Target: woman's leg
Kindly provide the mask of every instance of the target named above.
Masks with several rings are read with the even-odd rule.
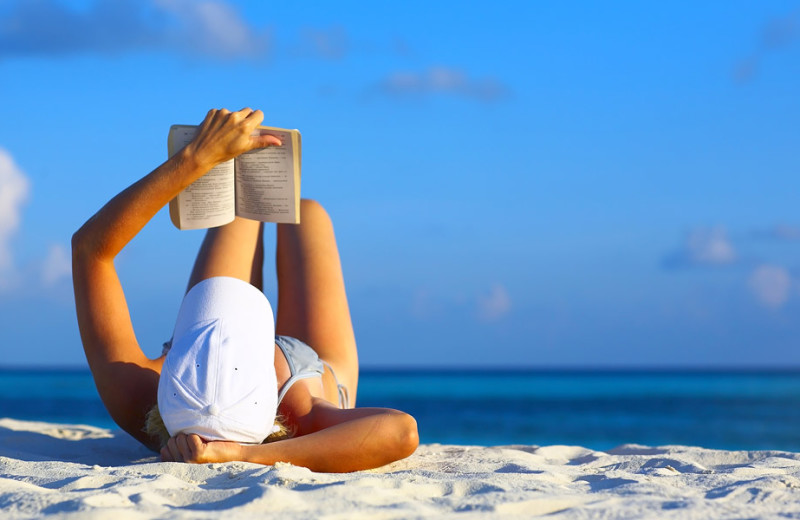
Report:
[[[301,224],[279,224],[277,232],[277,253],[278,303],[276,333],[284,335],[293,336],[309,344],[321,358],[332,366],[340,383],[347,387],[351,407],[355,405],[358,380],[358,362],[356,345],[337,246],[331,221],[325,209],[315,201],[303,199],[301,203]],[[335,384],[331,375],[326,372],[326,399],[338,402]]]
[[[188,284],[187,291],[199,282],[205,279],[217,276],[225,276],[237,278],[252,284],[263,291],[263,224],[253,220],[238,218],[224,226],[208,229],[206,235],[198,253]]]

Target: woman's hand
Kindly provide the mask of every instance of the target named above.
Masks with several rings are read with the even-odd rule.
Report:
[[[166,462],[211,463],[238,461],[243,460],[243,447],[240,443],[225,441],[206,441],[196,434],[185,434],[181,433],[170,438],[167,444],[160,452],[162,461]]]
[[[233,113],[225,109],[213,109],[209,111],[206,117],[199,127],[197,134],[191,143],[187,146],[187,150],[202,169],[209,169],[218,164],[251,150],[268,146],[281,146],[281,140],[271,135],[253,135],[258,125],[263,121],[264,115],[262,111],[246,108]]]

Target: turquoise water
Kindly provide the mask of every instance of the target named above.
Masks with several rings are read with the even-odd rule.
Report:
[[[549,371],[435,372],[430,371],[364,371],[357,398],[360,406],[387,406],[407,411],[417,418],[422,442],[492,445],[521,444],[535,445],[572,444],[605,450],[627,442],[651,445],[680,444],[726,449],[774,449],[800,451],[800,372]],[[0,370],[0,416],[53,422],[78,423],[114,427],[98,397],[89,371]]]

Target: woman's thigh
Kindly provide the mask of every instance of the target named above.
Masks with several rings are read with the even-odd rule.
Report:
[[[277,235],[277,253],[278,301],[276,333],[295,337],[309,344],[321,358],[332,366],[340,383],[347,387],[352,407],[355,403],[358,380],[358,362],[356,345],[337,245],[331,220],[323,207],[314,201],[304,199],[301,204],[301,224],[279,224]],[[332,399],[335,395],[335,385],[331,385],[333,378],[326,375],[326,397]]]
[[[224,226],[209,229],[199,250],[187,287],[187,291],[199,282],[208,278],[219,276],[226,276],[240,279],[249,283],[262,290],[263,266],[263,242],[262,223],[237,217],[234,221]]]

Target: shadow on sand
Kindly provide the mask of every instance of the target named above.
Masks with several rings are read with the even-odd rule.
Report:
[[[0,419],[0,457],[7,457],[30,462],[53,460],[91,465],[110,466],[117,466],[135,463],[156,462],[158,458],[156,453],[152,452],[121,430],[114,431],[90,426],[37,423],[7,419]]]

